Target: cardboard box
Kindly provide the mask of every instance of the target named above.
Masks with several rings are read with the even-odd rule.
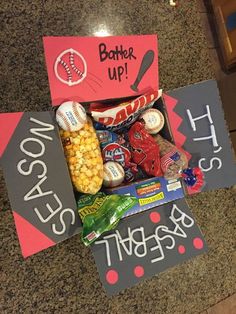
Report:
[[[138,204],[126,212],[123,217],[127,217],[129,216],[146,210],[184,197],[185,193],[182,183],[181,179],[172,180],[168,181],[163,177],[154,177],[141,180],[127,184],[123,184],[117,187],[106,189],[106,192],[110,194],[122,194],[135,196],[138,200]],[[167,110],[165,106],[164,98],[160,97],[154,104],[153,107],[161,111],[165,119],[165,124],[163,128],[160,132],[161,136],[166,139],[175,144],[173,138],[172,132],[168,117]]]
[[[44,37],[44,48],[49,80],[52,102],[55,106],[59,105],[66,99],[82,102],[88,102],[96,100],[112,99],[140,95],[144,93],[148,89],[158,90],[158,60],[157,39],[157,35],[134,35],[130,36],[87,37]]]
[[[53,112],[0,113],[0,156],[23,256],[27,257],[74,235],[80,232],[81,226],[68,170]],[[157,58],[158,54],[156,36],[128,36],[130,37],[90,38],[45,38],[44,43],[53,105],[57,105],[63,101],[70,99],[91,101],[105,98],[135,96],[146,91],[150,86],[158,88]],[[185,201],[182,189],[177,189],[171,198],[166,198],[166,203],[156,207],[157,203],[152,201],[144,211],[123,219],[116,229],[105,234],[91,246],[101,279],[108,294],[113,294],[142,280],[201,253],[206,252],[207,246]],[[172,138],[177,146],[188,152],[190,168],[198,166],[204,171],[206,184],[200,189],[204,191],[231,186],[236,183],[236,167],[228,134],[216,81],[210,80],[171,91],[164,95],[164,104],[160,109],[165,110],[168,118],[164,131],[168,139]],[[90,89],[88,95],[85,72],[79,73],[70,62],[71,55],[76,51],[84,49],[82,43],[87,47],[91,44],[98,53],[101,42],[111,49],[115,45],[122,46],[123,54],[134,53],[136,58],[126,58],[128,73],[127,78],[110,80],[108,89],[96,93]],[[147,193],[158,195],[160,184],[168,189],[168,184],[161,179],[155,178],[142,182],[135,183],[132,187],[121,187],[121,193],[138,193],[141,199]],[[109,69],[122,67],[124,60],[114,58],[107,63],[98,62],[99,54],[92,52],[94,58],[87,62],[87,72],[93,77],[92,68],[94,59],[96,76],[100,66],[104,72],[103,82],[105,85],[109,76]],[[66,51],[70,70],[85,78],[77,84],[67,85],[74,82],[68,71],[59,72],[68,69],[64,65],[56,76],[52,67],[58,66],[61,53]],[[67,83],[60,81],[64,78]],[[83,50],[83,55],[88,53]],[[59,73],[62,77],[58,78]]]
[[[106,290],[109,295],[115,294],[122,290],[177,264],[207,251],[207,246],[199,229],[196,224],[185,200],[182,198],[150,209],[122,220],[118,227],[101,237],[92,247],[93,252],[101,280]],[[192,167],[200,166],[204,172],[206,184],[202,187],[202,191],[206,191],[219,188],[229,187],[236,183],[236,165],[225,121],[216,81],[210,80],[188,86],[168,92],[164,97],[171,129],[175,143],[189,153],[190,159],[188,164]]]
[[[4,113],[0,114],[1,143],[0,150],[1,162],[7,187],[14,218],[23,256],[27,257],[68,238],[81,231],[81,223],[77,213],[77,207],[74,196],[73,189],[58,130],[55,119],[54,112],[19,112],[15,113]]]

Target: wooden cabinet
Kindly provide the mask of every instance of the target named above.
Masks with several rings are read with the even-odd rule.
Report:
[[[229,69],[236,66],[236,0],[212,0],[212,4],[215,18],[216,24],[219,40],[221,47],[225,65],[226,68]]]

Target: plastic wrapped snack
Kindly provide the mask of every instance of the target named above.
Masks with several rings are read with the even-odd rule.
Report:
[[[113,132],[106,130],[96,130],[97,134],[102,150],[102,154],[104,163],[113,161],[119,163],[123,167],[125,174],[125,182],[129,182],[133,181],[136,177],[138,170],[137,165],[131,161],[131,147],[128,141],[128,137],[124,134],[117,134]]]
[[[82,129],[78,131],[74,132],[65,131],[61,129],[60,134],[62,141],[71,177],[73,184],[77,191],[84,193],[92,194],[96,194],[102,186],[103,178],[103,162],[101,154],[99,142],[97,136],[90,119],[88,120]]]
[[[78,212],[80,217],[83,223],[85,217],[89,214],[95,213],[97,210],[103,203],[106,196],[106,194],[102,192],[99,192],[94,195],[80,195],[77,199]]]
[[[104,197],[99,195],[98,197],[99,199],[97,203],[96,197],[90,202],[90,206],[93,207],[93,212],[87,215],[83,216],[83,225],[82,240],[85,245],[89,245],[97,239],[101,234],[114,228],[115,228],[119,221],[126,211],[132,208],[137,203],[137,199],[134,197],[123,195],[118,195],[112,194],[114,195],[108,195]],[[82,209],[80,207],[80,212]]]
[[[118,136],[116,133],[111,132],[107,130],[98,130],[96,131],[100,144],[101,148],[103,148],[108,144],[115,142],[117,142]]]
[[[131,128],[128,133],[129,139],[130,144],[132,148],[132,160],[144,170],[148,175],[153,176],[162,176],[161,166],[160,163],[160,159],[159,148],[156,142],[150,134],[145,130],[145,125],[141,122],[136,122]]]
[[[186,184],[187,188],[188,194],[192,194],[200,192],[205,183],[204,179],[204,175],[202,170],[198,167],[193,167],[195,168],[188,168],[183,170],[181,175],[185,184]]]
[[[117,105],[109,105],[105,104],[93,103],[90,105],[90,109],[92,116],[94,120],[105,126],[107,130],[114,131],[121,130],[130,126],[136,120],[137,120],[141,113],[145,111],[147,108],[151,108],[156,100],[162,95],[162,91],[160,90],[158,91],[152,91],[148,92],[144,95],[140,96],[136,99],[123,102]]]
[[[125,144],[122,145],[118,143],[112,143],[105,146],[102,151],[102,154],[104,162],[108,162],[111,161],[119,163],[123,168],[125,173],[125,180],[126,182],[130,182],[134,180],[135,176],[135,175],[138,171],[137,166],[134,162],[131,161],[131,153],[129,145],[125,145]]]
[[[158,145],[160,150],[161,162],[161,166],[164,176],[167,180],[180,178],[182,170],[187,168],[188,166],[188,160],[186,155],[174,145],[168,141],[163,138],[158,134],[159,135],[154,136],[154,138]]]

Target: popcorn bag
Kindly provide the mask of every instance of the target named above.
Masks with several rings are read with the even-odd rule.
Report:
[[[199,83],[165,93],[158,87],[158,59],[157,36],[153,35],[137,36],[83,37],[44,37],[44,46],[52,103],[56,110],[49,112],[0,113],[0,147],[1,161],[23,256],[27,257],[79,233],[85,245],[91,246],[102,282],[108,294],[113,294],[142,280],[192,257],[207,251],[207,246],[184,199],[185,195],[236,184],[236,168],[226,127],[216,82],[212,80]]]
[[[75,186],[76,190],[83,193],[96,194],[100,189],[102,185],[103,179],[103,162],[99,146],[99,142],[97,138],[96,133],[93,127],[91,120],[88,120],[80,130],[72,132],[60,130],[60,134],[62,141],[73,185]]]

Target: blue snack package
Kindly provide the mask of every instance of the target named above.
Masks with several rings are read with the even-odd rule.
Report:
[[[114,133],[107,130],[97,130],[96,133],[100,143],[101,148],[103,148],[108,144],[115,142],[118,140],[118,135]]]

